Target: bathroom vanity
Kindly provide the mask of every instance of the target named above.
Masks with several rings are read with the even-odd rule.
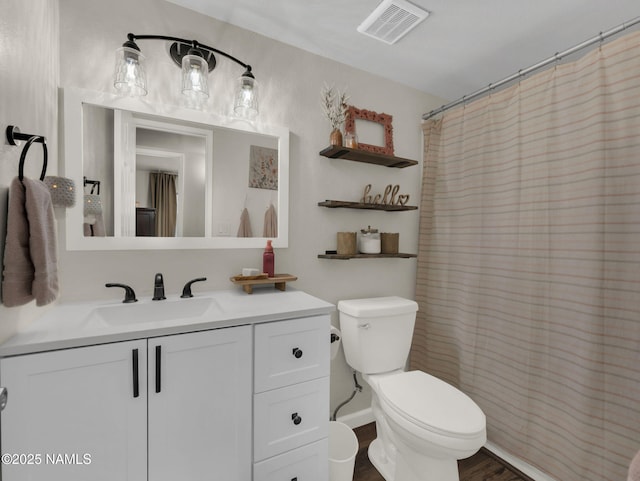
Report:
[[[2,480],[106,480],[158,481],[223,479],[229,481],[297,479],[328,481],[328,454],[330,313],[335,306],[299,291],[276,292],[259,288],[250,297],[241,291],[221,291],[198,295],[192,299],[142,300],[136,304],[107,303],[60,304],[0,347],[0,384],[8,390],[8,402],[1,415]]]

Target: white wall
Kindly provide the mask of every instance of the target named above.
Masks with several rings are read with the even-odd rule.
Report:
[[[0,0],[0,88],[0,196],[0,258],[3,258],[6,233],[8,187],[12,179],[17,176],[21,148],[7,144],[4,131],[7,125],[17,125],[25,133],[44,135],[48,139],[49,162],[48,172],[57,172],[57,90],[59,62],[58,57],[58,0]],[[27,323],[46,309],[37,307],[32,303],[23,307],[9,308],[0,305],[0,341],[14,334],[20,324]],[[40,175],[42,166],[42,150],[39,144],[34,144],[29,151],[25,164],[25,176],[36,178]]]
[[[163,34],[196,39],[226,51],[250,63],[261,87],[261,122],[287,126],[291,131],[290,160],[290,248],[276,250],[276,271],[296,274],[299,279],[293,286],[333,303],[341,299],[385,295],[397,295],[414,298],[416,260],[390,259],[335,261],[317,259],[317,255],[335,247],[336,231],[355,231],[368,225],[392,232],[400,232],[401,251],[417,251],[418,212],[393,213],[326,209],[316,205],[324,199],[357,200],[368,182],[380,193],[387,184],[400,184],[402,193],[411,194],[410,204],[416,204],[419,200],[421,168],[393,169],[321,157],[317,153],[328,145],[330,127],[319,110],[319,95],[324,82],[347,88],[354,106],[392,114],[396,155],[420,160],[422,155],[420,114],[444,103],[438,99],[406,87],[158,0],[127,1],[123,0],[60,0],[60,86],[111,91],[114,50],[124,42],[129,31],[138,34]],[[209,279],[203,289],[233,289],[228,279],[243,267],[260,265],[262,250],[111,252],[68,252],[60,245],[61,299],[68,300],[95,298],[113,299],[121,294],[103,287],[105,282],[118,281],[132,285],[140,297],[152,295],[153,273],[163,272],[168,294],[179,293],[185,280],[204,275]],[[143,102],[179,103],[179,72],[167,54],[164,42],[140,41],[140,47],[148,58],[149,94]],[[22,98],[32,113],[24,116],[23,107],[15,102],[11,92],[3,91],[0,95],[11,101],[11,109],[0,112],[5,123],[12,120],[43,129],[50,137],[55,137],[55,123],[49,119],[55,109],[52,72],[43,82],[49,87],[47,96],[29,97],[15,77],[12,89],[24,92]],[[235,77],[241,73],[239,66],[220,58],[218,65],[210,78],[211,98],[207,109],[226,115]],[[352,392],[351,371],[340,355],[332,366],[332,408]],[[342,414],[365,408],[369,403],[368,394],[362,394],[342,410]],[[55,56],[55,40],[46,37],[42,63]],[[5,189],[16,168],[2,166],[1,186]],[[35,9],[12,0],[10,4],[24,11],[20,18],[26,22]],[[51,4],[43,0],[39,13],[51,23],[53,13]],[[42,37],[40,25],[33,25],[25,39]],[[38,48],[19,48],[23,55],[41,54]],[[371,49],[387,48],[371,40]],[[5,119],[6,111],[22,114]],[[46,109],[47,116],[39,116],[40,109]]]

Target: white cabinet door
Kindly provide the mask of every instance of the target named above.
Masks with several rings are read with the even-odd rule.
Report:
[[[5,358],[0,361],[0,384],[8,389],[8,403],[1,415],[2,477],[3,481],[108,481],[119,480],[142,481],[147,479],[147,445],[146,340],[118,343]]]
[[[252,359],[252,334],[250,325],[238,327],[149,339],[148,343],[149,369],[148,385],[149,407],[149,481],[204,481],[209,480],[246,481],[251,479]]]

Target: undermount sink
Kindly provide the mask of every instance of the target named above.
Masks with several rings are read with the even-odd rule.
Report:
[[[103,322],[110,325],[118,325],[175,320],[190,320],[205,316],[209,317],[222,311],[215,299],[208,297],[202,298],[177,299],[128,304],[111,305],[98,307],[92,310],[88,317],[89,321]]]

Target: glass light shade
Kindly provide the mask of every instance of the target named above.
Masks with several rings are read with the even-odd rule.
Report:
[[[209,97],[208,82],[208,65],[205,59],[201,56],[189,54],[184,56],[182,60],[182,93],[197,101],[204,101]]]
[[[251,120],[257,116],[259,111],[258,104],[258,83],[252,75],[245,72],[242,76],[238,78],[236,85],[233,110],[235,115],[238,117]]]
[[[49,189],[53,205],[68,207],[75,205],[75,184],[72,179],[58,176],[47,176],[44,178],[44,182]]]
[[[143,96],[147,94],[145,63],[145,58],[138,50],[128,47],[121,47],[116,50],[116,58],[114,80],[114,86],[117,91],[123,95],[136,96]]]

